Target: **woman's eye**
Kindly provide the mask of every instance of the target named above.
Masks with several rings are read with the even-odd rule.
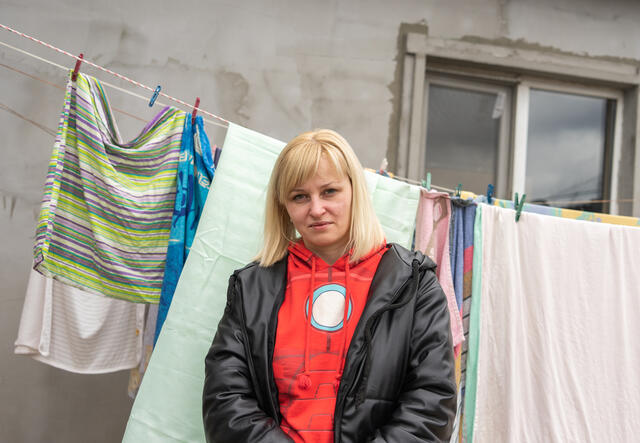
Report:
[[[336,193],[338,191],[335,189],[331,188],[324,190],[325,195],[332,195]]]
[[[304,200],[305,199],[305,195],[303,194],[297,194],[292,197],[292,201],[296,202],[300,202]]]

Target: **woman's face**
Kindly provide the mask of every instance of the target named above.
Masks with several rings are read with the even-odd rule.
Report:
[[[302,237],[305,246],[329,264],[333,264],[344,252],[350,236],[350,223],[352,192],[351,183],[347,177],[340,177],[330,161],[322,155],[317,172],[306,182],[299,185],[290,191],[286,199],[286,209],[293,224]]]

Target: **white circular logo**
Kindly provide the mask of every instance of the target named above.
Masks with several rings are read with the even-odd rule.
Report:
[[[313,294],[312,312],[311,325],[317,329],[330,332],[340,330],[342,327],[345,305],[345,297],[346,291],[343,286],[336,284],[329,284],[316,289]],[[307,316],[309,309],[309,301],[308,299],[304,310]],[[353,304],[349,303],[348,312],[348,317],[351,317],[352,305]]]

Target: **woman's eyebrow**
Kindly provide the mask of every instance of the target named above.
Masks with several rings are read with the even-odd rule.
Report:
[[[320,185],[320,188],[326,188],[332,186],[337,186],[337,184],[338,182],[334,180],[331,181]],[[289,193],[302,192],[307,192],[306,189],[300,188],[301,187],[297,187],[290,190]]]

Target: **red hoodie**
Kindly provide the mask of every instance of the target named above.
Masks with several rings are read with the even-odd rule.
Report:
[[[337,391],[341,377],[348,346],[366,303],[370,285],[386,246],[375,249],[356,263],[348,263],[348,253],[330,266],[306,248],[301,240],[289,247],[287,284],[284,301],[279,311],[273,362],[274,373],[279,395],[280,410],[282,415],[281,427],[295,442],[333,442],[333,420]],[[310,297],[312,301],[312,316],[308,315]]]

